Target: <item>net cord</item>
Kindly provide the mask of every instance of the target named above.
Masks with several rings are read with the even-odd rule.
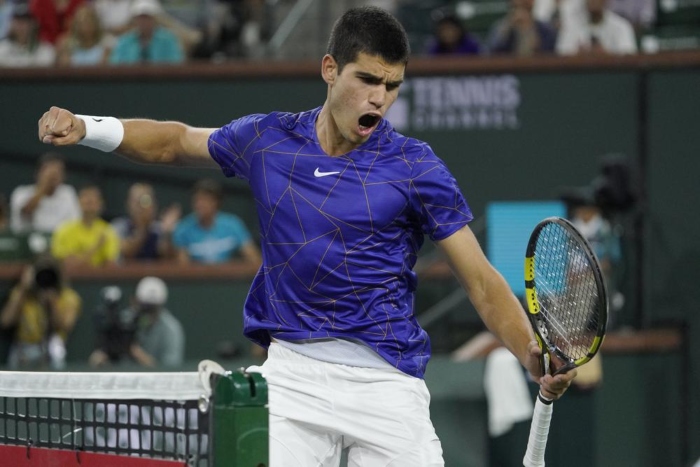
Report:
[[[73,372],[24,372],[0,371],[0,397],[31,398],[94,399],[129,400],[140,399],[194,401],[203,396],[211,397],[211,389],[204,386],[198,372],[160,372],[156,373],[122,372],[89,372],[85,373]]]

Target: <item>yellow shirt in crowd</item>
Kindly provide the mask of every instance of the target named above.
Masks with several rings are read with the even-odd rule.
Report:
[[[17,324],[16,335],[17,342],[25,344],[38,344],[48,337],[49,325],[49,315],[43,306],[39,304],[36,298],[30,295],[27,295],[21,308]],[[81,303],[81,299],[75,290],[67,287],[63,287],[59,295],[56,313],[67,313],[73,310],[80,314]],[[58,332],[65,342],[66,336],[64,332]],[[18,289],[14,289],[12,299],[15,294],[21,293]]]
[[[52,235],[51,248],[52,255],[60,260],[69,256],[84,254],[94,250],[90,260],[91,265],[100,266],[111,261],[116,261],[119,255],[119,237],[111,225],[102,219],[97,219],[90,226],[86,226],[81,220],[68,221],[60,225]]]

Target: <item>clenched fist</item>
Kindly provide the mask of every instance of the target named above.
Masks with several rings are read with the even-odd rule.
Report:
[[[68,110],[52,106],[49,111],[45,112],[38,122],[38,137],[43,143],[58,146],[75,145],[84,138],[86,133],[85,123]]]

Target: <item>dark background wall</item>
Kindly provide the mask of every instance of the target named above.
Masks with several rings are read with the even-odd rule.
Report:
[[[547,200],[556,198],[564,187],[587,185],[599,171],[601,157],[612,152],[625,156],[641,176],[634,182],[644,196],[638,210],[626,217],[626,303],[619,317],[620,324],[648,328],[685,322],[691,339],[687,354],[664,354],[656,357],[623,355],[606,360],[606,385],[595,403],[597,411],[623,412],[609,424],[598,424],[597,465],[626,465],[612,461],[622,439],[631,465],[678,465],[700,456],[700,392],[699,309],[700,249],[694,235],[700,223],[694,212],[700,198],[698,186],[700,134],[696,128],[700,117],[700,58],[695,55],[671,60],[637,59],[523,64],[498,62],[418,61],[410,63],[406,89],[402,92],[399,109],[408,123],[402,132],[428,141],[453,172],[478,218],[483,216],[487,202],[501,200]],[[317,64],[273,71],[264,69],[192,69],[175,73],[161,70],[135,70],[130,72],[50,75],[0,74],[0,192],[7,194],[19,183],[31,183],[36,157],[48,148],[37,141],[36,120],[51,105],[64,106],[79,113],[181,120],[197,126],[219,126],[243,114],[276,110],[298,111],[322,104],[326,89],[316,71]],[[98,181],[106,194],[108,217],[122,213],[127,186],[141,178],[156,183],[161,206],[178,201],[189,211],[189,187],[199,177],[212,176],[224,181],[227,192],[225,208],[241,215],[255,232],[255,217],[246,186],[235,180],[223,180],[219,172],[138,166],[114,156],[80,147],[60,150],[68,159],[69,182]],[[187,325],[189,359],[211,358],[219,341],[229,339],[242,346],[240,312],[248,282],[221,279],[212,281],[172,281],[172,307]],[[84,359],[92,346],[89,317],[100,287],[112,281],[79,280],[74,283],[85,299],[85,310],[68,348],[74,359]],[[516,104],[504,102],[509,96],[479,102],[476,91],[502,81],[517,91]],[[436,122],[433,128],[416,118],[420,112],[435,115],[486,115],[481,124]],[[665,428],[674,450],[665,463],[658,459],[658,425]],[[644,415],[658,395],[674,415]],[[421,95],[422,78],[434,88],[445,85],[443,94]],[[688,417],[687,441],[671,436],[679,431],[682,415]],[[133,290],[136,278],[121,279],[127,291]],[[428,297],[441,286],[423,289]],[[493,116],[499,112],[506,116],[504,122]],[[10,283],[6,280],[0,293],[4,295]]]

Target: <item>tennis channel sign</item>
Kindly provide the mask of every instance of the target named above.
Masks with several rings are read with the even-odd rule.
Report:
[[[517,129],[520,125],[517,112],[521,102],[519,79],[513,75],[488,76],[418,77],[409,79],[401,86],[399,95],[386,117],[398,131],[451,130],[508,130]]]

